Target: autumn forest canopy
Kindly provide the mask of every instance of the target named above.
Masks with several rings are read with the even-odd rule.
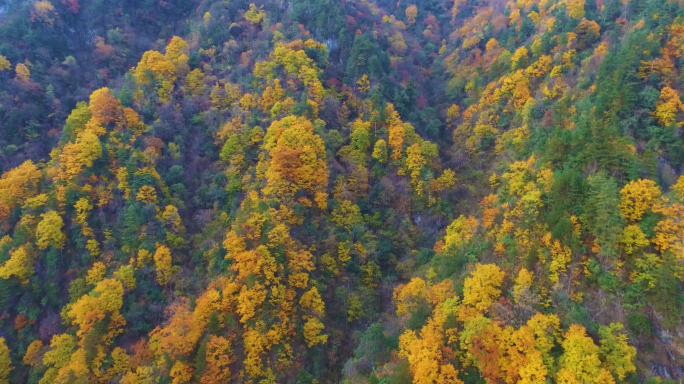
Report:
[[[221,384],[225,383],[464,384],[675,384],[684,377],[684,2],[669,0],[0,0],[0,384]]]

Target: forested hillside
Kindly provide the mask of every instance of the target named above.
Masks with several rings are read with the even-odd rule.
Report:
[[[684,379],[684,95],[684,4],[673,0],[193,0],[0,0],[0,384],[363,383],[508,383],[545,384],[677,383]]]

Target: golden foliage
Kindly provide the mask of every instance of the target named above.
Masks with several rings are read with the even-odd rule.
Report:
[[[444,346],[445,336],[445,332],[443,326],[446,316],[442,315],[438,315],[428,320],[427,324],[421,328],[420,335],[418,335],[412,330],[405,331],[399,338],[399,356],[408,359],[410,370],[413,377],[413,382],[419,384],[445,383],[446,384],[462,384],[463,382],[457,378],[458,372],[452,364],[448,362],[449,358],[453,353],[450,347]]]
[[[476,218],[472,216],[467,217],[461,215],[448,226],[446,230],[446,234],[444,238],[445,245],[444,246],[444,252],[454,253],[460,249],[465,244],[469,242],[472,237],[476,234],[479,224]]]
[[[141,60],[135,68],[133,74],[136,81],[139,85],[144,85],[153,80],[157,80],[160,82],[167,81],[171,82],[175,81],[175,76],[176,70],[174,65],[168,58],[157,51],[151,50],[144,53]]]
[[[16,276],[20,280],[25,283],[34,272],[33,263],[27,252],[25,246],[21,246],[10,252],[10,259],[0,266],[0,278],[4,279],[8,279],[12,276]]]
[[[142,185],[144,186],[140,187],[136,195],[136,201],[139,201],[145,204],[157,204],[157,197],[155,188],[151,186],[147,185]]]
[[[189,383],[192,379],[194,374],[194,370],[190,364],[177,360],[172,367],[170,371],[170,375],[172,378],[172,384],[176,384]]]
[[[29,344],[22,360],[25,365],[34,366],[40,362],[40,354],[43,347],[43,343],[40,339],[36,339]]]
[[[387,144],[385,140],[381,139],[380,139],[375,143],[374,148],[372,153],[372,157],[381,163],[385,163],[387,160]]]
[[[397,286],[394,290],[393,297],[397,306],[397,315],[402,315],[413,312],[420,306],[426,304],[429,298],[429,293],[425,281],[420,278],[412,278],[408,284]]]
[[[292,199],[296,193],[303,190],[314,196],[318,193],[323,193],[327,190],[328,178],[325,149],[323,140],[313,132],[313,126],[309,120],[302,117],[288,116],[271,124],[264,138],[264,149],[269,150],[270,159],[266,173],[267,184],[264,189],[264,193],[285,199]]]
[[[195,347],[201,336],[203,329],[203,324],[199,323],[187,307],[187,303],[182,302],[178,305],[173,307],[172,316],[167,325],[162,328],[156,327],[150,334],[150,348],[159,355],[168,354],[170,358],[174,359],[183,356],[187,356]]]
[[[41,172],[31,160],[27,160],[17,167],[3,173],[0,179],[0,219],[5,220],[18,203],[20,204],[27,199],[34,197],[36,194],[38,186],[42,176]]]
[[[211,335],[206,345],[206,361],[207,363],[205,371],[200,380],[200,384],[222,384],[230,381],[231,376],[230,365],[235,361],[236,357],[234,356],[230,340],[220,336]]]
[[[684,105],[681,100],[678,93],[673,89],[666,85],[662,90],[659,98],[656,104],[656,108],[653,113],[661,125],[671,125],[675,120],[678,112],[684,110]]]
[[[486,312],[501,294],[500,287],[504,277],[505,273],[498,268],[495,264],[480,264],[478,263],[471,275],[464,280],[464,289],[463,304],[470,306],[482,313]]]
[[[153,258],[155,263],[155,267],[157,279],[158,284],[164,285],[169,284],[172,273],[172,259],[171,254],[169,249],[163,245],[157,244],[155,252]]]
[[[64,223],[62,218],[56,211],[49,211],[41,215],[42,220],[38,224],[36,232],[36,243],[40,249],[45,249],[50,246],[60,249],[65,245],[66,237],[62,230]]]
[[[310,317],[303,326],[305,339],[308,346],[312,347],[319,344],[326,344],[329,335],[320,334],[324,328],[324,325],[315,317]]]
[[[405,11],[405,15],[409,24],[410,25],[411,25],[415,24],[417,15],[417,9],[416,5],[411,5],[407,7]]]
[[[0,384],[9,384],[9,374],[13,369],[12,364],[9,353],[9,349],[6,344],[4,337],[0,337]]]
[[[16,78],[23,83],[28,83],[31,81],[30,76],[30,71],[26,65],[22,63],[18,63],[15,67]]]
[[[8,70],[11,68],[11,64],[4,55],[0,55],[0,71],[3,71]]]
[[[583,18],[585,14],[585,10],[584,8],[585,4],[585,0],[567,0],[567,5],[568,13],[571,18],[579,19]]]
[[[251,3],[248,10],[245,12],[244,16],[245,20],[249,21],[253,24],[257,24],[261,22],[266,16],[265,12],[259,9],[257,9],[254,3]]]
[[[572,324],[567,332],[563,335],[564,339],[561,344],[563,348],[564,352],[560,359],[560,369],[557,375],[557,382],[566,384],[575,383],[614,383],[614,381],[606,369],[601,368],[601,362],[599,358],[599,347],[595,345],[592,339],[586,335],[586,331],[583,326],[576,324]]]
[[[99,322],[103,321],[109,317],[109,322],[108,327],[110,332],[101,338],[106,342],[121,331],[117,326],[123,326],[125,321],[119,312],[123,303],[123,287],[120,281],[113,279],[104,279],[98,283],[92,292],[83,296],[74,303],[67,313],[72,325],[78,325],[77,336],[83,341]]]
[[[641,220],[645,212],[651,209],[661,195],[660,188],[656,185],[654,181],[647,179],[640,179],[635,181],[634,180],[627,184],[620,192],[621,196],[620,207],[620,214],[631,222],[636,222]]]
[[[86,281],[87,284],[95,285],[100,282],[104,278],[106,270],[104,263],[98,261],[94,263],[90,270],[87,272]]]
[[[109,89],[105,87],[94,91],[90,96],[89,105],[89,109],[92,115],[90,123],[97,125],[104,125],[115,122],[119,119],[120,103],[111,93]]]

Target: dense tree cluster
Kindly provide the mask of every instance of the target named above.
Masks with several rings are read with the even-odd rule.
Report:
[[[0,1],[0,166],[0,383],[366,383],[666,383],[683,378],[684,248],[684,105],[680,97],[684,60],[684,5],[668,0],[430,0],[411,2],[352,0],[109,2],[84,0]]]

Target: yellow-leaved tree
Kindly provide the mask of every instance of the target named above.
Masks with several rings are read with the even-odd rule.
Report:
[[[599,355],[599,348],[587,334],[583,326],[576,324],[572,324],[567,332],[563,335],[564,339],[561,344],[563,348],[564,352],[560,359],[560,369],[557,374],[557,383],[568,384],[582,383],[593,384],[612,384],[614,381],[609,371],[602,367]]]
[[[472,216],[466,217],[461,215],[448,226],[446,230],[446,234],[444,238],[444,246],[443,251],[444,253],[453,255],[457,251],[464,245],[470,241],[477,231],[479,223],[476,218]]]
[[[27,199],[35,196],[42,174],[41,172],[31,160],[27,160],[17,167],[3,173],[0,179],[0,221],[4,221],[10,214],[17,204],[20,204]]]
[[[167,46],[165,56],[175,66],[177,75],[183,75],[189,72],[189,68],[188,63],[189,59],[188,54],[188,44],[181,38],[177,36],[173,36]]]
[[[571,18],[579,19],[583,18],[585,14],[585,10],[584,8],[585,4],[585,0],[568,0],[567,5],[568,13]]]
[[[413,379],[413,383],[422,384],[442,383],[447,384],[460,384],[464,383],[457,377],[458,372],[452,364],[448,362],[449,358],[456,356],[449,346],[445,346],[445,340],[452,342],[451,337],[447,337],[443,326],[447,316],[443,314],[437,314],[422,328],[419,335],[413,330],[407,330],[399,337],[399,356],[407,359]]]
[[[31,366],[35,366],[40,360],[40,354],[43,347],[43,343],[40,339],[36,339],[28,346],[26,351],[22,360],[25,365]]]
[[[634,180],[627,184],[620,192],[621,196],[620,207],[620,214],[631,222],[636,222],[641,220],[645,212],[651,209],[661,195],[661,190],[653,180],[645,179],[641,179],[634,181]]]
[[[205,371],[200,380],[200,384],[222,384],[230,381],[231,375],[230,366],[236,359],[233,353],[231,342],[230,340],[220,336],[211,335],[206,345],[206,366]]]
[[[380,139],[375,143],[374,148],[372,153],[372,157],[381,163],[385,163],[387,160],[388,151],[387,148],[387,144],[385,140],[381,139]]]
[[[264,149],[268,151],[270,157],[265,174],[267,182],[266,186],[263,190],[265,194],[280,198],[286,203],[291,203],[298,192],[305,191],[315,200],[319,208],[324,209],[327,205],[328,170],[326,163],[326,156],[324,143],[320,136],[314,133],[312,122],[303,117],[288,116],[271,124],[264,138]]]
[[[395,288],[393,296],[397,306],[397,315],[402,315],[414,312],[419,307],[427,303],[429,296],[427,286],[424,280],[420,278],[412,278],[409,283],[400,285]]]
[[[257,8],[254,3],[251,3],[248,10],[245,12],[244,16],[245,20],[249,21],[253,24],[257,24],[261,22],[266,16],[266,13],[260,9]]]
[[[22,63],[18,63],[15,67],[16,76],[17,80],[18,80],[23,83],[27,83],[31,81],[30,76],[30,71],[26,65]]]
[[[29,257],[25,246],[21,246],[10,252],[10,259],[0,266],[0,278],[9,279],[11,276],[15,276],[23,282],[27,282],[29,277],[33,274],[34,271],[32,262]]]
[[[169,58],[157,51],[152,50],[144,53],[141,60],[135,68],[134,72],[133,72],[136,82],[141,85],[148,84],[151,80],[166,81],[175,81],[175,67]]]
[[[417,15],[417,6],[415,5],[411,5],[406,8],[405,13],[409,25],[411,25],[415,24]]]
[[[6,344],[4,337],[0,337],[0,384],[9,384],[9,374],[13,369],[12,364],[9,353],[9,349]]]
[[[500,286],[503,281],[505,274],[496,264],[480,264],[478,263],[471,275],[464,280],[464,294],[462,304],[470,306],[480,313],[486,312],[501,294]]]
[[[64,224],[62,217],[55,211],[51,210],[41,215],[42,219],[37,225],[36,234],[36,243],[40,249],[45,249],[51,246],[57,249],[62,249],[66,241],[66,236],[62,231]]]
[[[3,55],[0,55],[0,71],[3,71],[8,70],[11,68],[11,64],[7,58]]]
[[[671,125],[676,119],[677,112],[684,110],[684,105],[679,96],[678,92],[666,85],[661,91],[660,97],[656,104],[656,108],[653,114],[661,125]]]
[[[99,336],[105,344],[110,342],[111,338],[122,331],[120,327],[125,325],[126,321],[119,312],[123,303],[123,295],[124,289],[122,284],[119,280],[113,279],[104,279],[99,281],[93,291],[88,294],[84,295],[73,304],[67,314],[72,324],[78,326],[77,336],[83,341],[90,335],[91,331]],[[108,331],[103,333],[101,330],[96,329],[96,325],[102,322],[106,322]],[[93,342],[92,337],[90,342]]]
[[[158,244],[157,245],[156,250],[153,257],[155,263],[157,282],[161,285],[166,285],[170,280],[172,273],[172,259],[170,251],[168,247]]]
[[[607,369],[620,381],[624,380],[627,374],[631,372],[636,372],[636,368],[634,364],[634,359],[636,356],[636,349],[628,344],[628,337],[622,331],[624,326],[620,323],[612,323],[608,326],[600,326],[599,331],[600,341],[599,354],[603,362],[603,367]]]

